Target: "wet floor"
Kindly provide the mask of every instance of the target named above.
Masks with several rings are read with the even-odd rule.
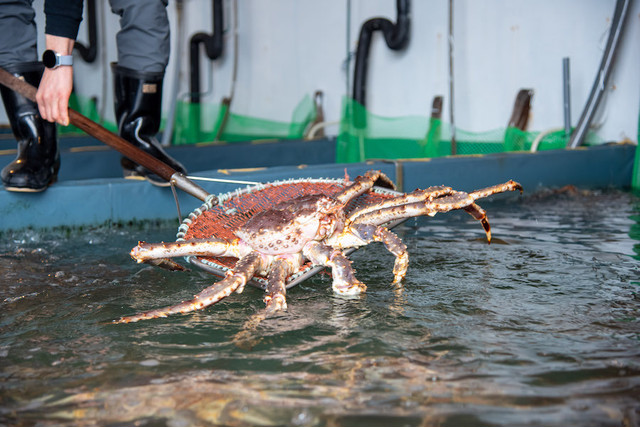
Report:
[[[410,268],[402,290],[391,285],[393,259],[379,243],[352,254],[358,277],[369,286],[365,297],[348,299],[332,295],[329,276],[323,273],[288,291],[289,311],[257,323],[263,305],[262,292],[251,287],[202,312],[117,326],[109,322],[123,315],[180,302],[212,283],[213,277],[203,272],[174,273],[135,264],[127,253],[138,240],[172,240],[173,225],[4,234],[0,244],[0,425],[228,426],[631,426],[640,424],[640,200],[627,192],[566,192],[507,197],[485,204],[493,228],[494,242],[487,246],[482,228],[466,214],[452,213],[407,223],[396,229],[410,249]]]

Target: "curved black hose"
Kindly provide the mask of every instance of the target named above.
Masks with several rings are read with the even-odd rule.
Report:
[[[375,31],[381,31],[388,47],[393,50],[401,50],[408,44],[410,32],[410,0],[396,0],[397,20],[395,24],[385,18],[373,18],[365,22],[361,27],[356,55],[354,74],[353,99],[365,107],[366,103],[366,81],[368,65],[368,60],[372,36]]]
[[[193,35],[190,40],[190,84],[191,102],[196,103],[200,102],[200,68],[199,47],[201,43],[205,46],[205,52],[210,60],[214,60],[220,57],[223,51],[223,24],[224,26],[222,0],[213,0],[213,33],[209,34],[201,32]]]
[[[79,53],[84,61],[88,63],[93,63],[97,56],[97,32],[96,13],[95,0],[87,0],[88,25],[87,26],[89,42],[89,46],[88,47],[79,42],[75,41],[74,47]]]

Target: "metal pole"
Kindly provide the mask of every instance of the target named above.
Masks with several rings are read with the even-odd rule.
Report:
[[[347,0],[346,9],[346,52],[345,69],[346,77],[345,81],[346,83],[346,90],[345,95],[348,99],[350,92],[350,79],[351,47],[350,42],[351,44],[350,30],[351,32],[351,0]]]
[[[568,57],[564,57],[562,62],[563,70],[563,99],[564,119],[565,137],[570,139],[571,133],[571,117],[570,82],[570,60]]]
[[[611,71],[623,28],[630,4],[630,0],[617,0],[607,43],[601,62],[600,66],[587,102],[570,140],[569,145],[572,149],[582,144],[606,87]]]
[[[453,56],[454,47],[453,30],[453,0],[449,0],[449,35],[448,39],[449,51],[449,111],[451,131],[451,155],[455,155],[457,150],[456,143],[456,130],[454,116],[454,79]]]

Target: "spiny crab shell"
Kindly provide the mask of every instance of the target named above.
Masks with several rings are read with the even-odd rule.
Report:
[[[342,205],[332,198],[319,194],[303,195],[295,200],[289,200],[278,204],[272,209],[259,212],[250,218],[235,234],[255,250],[268,255],[274,255],[301,252],[308,241],[315,240],[321,240],[332,234],[336,228],[344,227],[345,216]]]

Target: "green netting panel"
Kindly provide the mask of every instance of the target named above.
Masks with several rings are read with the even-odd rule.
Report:
[[[357,162],[369,159],[383,158],[392,159],[434,157],[451,155],[451,125],[438,119],[416,116],[390,118],[377,116],[369,112],[361,105],[351,99],[344,98],[341,125],[337,148],[337,162]],[[512,151],[529,151],[540,132],[528,132],[513,128],[504,128],[481,132],[470,132],[456,127],[456,154],[463,155],[485,154]],[[565,149],[568,140],[564,134],[564,129],[544,135],[538,144],[537,150]],[[594,145],[602,142],[596,134],[588,133],[585,144]]]
[[[302,139],[307,126],[316,118],[315,106],[311,97],[307,94],[297,105],[292,115],[292,119],[290,123],[269,120],[240,115],[229,111],[227,105],[219,105],[202,103],[178,102],[176,110],[176,119],[174,141],[175,145],[190,144],[208,141],[225,141],[229,142],[268,139]]]

